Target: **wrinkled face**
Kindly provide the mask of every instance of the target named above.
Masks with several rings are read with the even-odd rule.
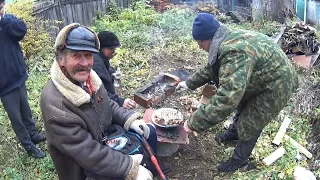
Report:
[[[116,48],[109,48],[105,47],[101,49],[101,51],[103,54],[105,56],[111,59],[112,58],[116,55]]]
[[[58,63],[61,68],[63,68],[64,72],[64,73],[68,73],[65,75],[72,81],[74,81],[82,83],[86,81],[87,80],[93,65],[93,53],[88,51],[76,51],[67,49],[63,51],[65,52],[59,53],[58,59]]]
[[[197,40],[197,42],[200,48],[208,52],[209,52],[211,41],[212,40]]]
[[[0,16],[1,18],[4,14],[5,4],[5,2],[2,2],[1,4],[0,2]]]

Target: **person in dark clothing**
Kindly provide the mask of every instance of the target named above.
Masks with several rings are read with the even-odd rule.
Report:
[[[111,66],[109,61],[117,54],[115,52],[116,48],[117,48],[121,46],[119,41],[117,37],[114,33],[107,31],[103,31],[98,34],[98,37],[100,41],[100,47],[101,45],[100,53],[94,55],[94,62],[93,69],[98,75],[102,81],[109,95],[109,98],[115,101],[121,106],[127,109],[132,109],[136,107],[136,103],[134,100],[127,98],[127,99],[120,97],[116,94],[114,83],[115,78],[114,78],[113,74],[115,73],[115,69]]]
[[[28,102],[27,93],[25,82],[28,77],[26,70],[26,66],[21,48],[18,42],[23,39],[27,31],[26,25],[22,20],[11,14],[5,14],[5,0],[0,0],[0,55],[0,96],[3,106],[6,111],[11,122],[12,127],[18,138],[28,154],[35,158],[42,158],[46,156],[43,151],[34,145],[46,139],[44,133],[39,133],[32,118],[32,113]]]

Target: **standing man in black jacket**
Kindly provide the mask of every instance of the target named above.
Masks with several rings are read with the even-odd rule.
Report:
[[[5,0],[0,0],[0,95],[2,103],[9,117],[13,129],[21,143],[29,155],[35,158],[41,158],[45,157],[45,153],[34,145],[46,139],[43,133],[39,134],[32,117],[31,109],[28,102],[27,93],[25,82],[28,77],[26,70],[26,64],[24,60],[23,53],[20,46],[19,41],[23,39],[27,31],[26,25],[22,20],[11,14],[5,14]]]
[[[104,86],[108,92],[109,98],[113,100],[119,104],[119,106],[121,106],[127,109],[132,109],[136,107],[136,102],[133,100],[128,98],[126,99],[118,96],[116,93],[114,85],[114,76],[111,74],[115,73],[115,69],[111,66],[109,61],[117,54],[115,52],[116,48],[120,47],[120,43],[117,37],[114,33],[107,31],[103,31],[98,34],[98,37],[100,41],[100,53],[94,55],[94,62],[93,69],[98,75],[102,81],[104,85]]]

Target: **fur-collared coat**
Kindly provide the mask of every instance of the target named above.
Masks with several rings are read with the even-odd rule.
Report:
[[[57,62],[54,62],[51,69],[51,79],[44,88],[41,97],[41,108],[44,120],[45,129],[49,151],[52,158],[60,180],[102,179],[109,179],[122,178],[131,179],[127,175],[135,177],[136,173],[132,173],[131,171],[137,172],[139,165],[133,163],[133,160],[129,156],[116,151],[102,144],[103,135],[113,123],[123,126],[127,131],[132,122],[136,120],[140,115],[131,111],[127,111],[125,108],[119,107],[117,103],[109,99],[108,94],[97,74],[91,69],[91,78],[95,93],[91,96],[79,86],[74,84],[64,75],[59,67]]]

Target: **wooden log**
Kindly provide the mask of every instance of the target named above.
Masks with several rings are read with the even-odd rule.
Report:
[[[291,119],[287,116],[286,116],[283,121],[274,139],[273,139],[272,143],[278,145],[280,144],[285,134],[287,129],[289,126],[291,122]]]
[[[205,104],[207,104],[209,100],[209,98],[203,95],[202,94],[200,101],[200,103]]]
[[[284,150],[283,146],[282,146],[276,150],[268,156],[267,157],[263,159],[263,163],[268,166],[272,164],[281,157],[285,154],[285,148]]]
[[[284,136],[286,137],[284,137],[286,141],[289,141],[299,152],[303,153],[306,157],[310,159],[312,158],[312,154],[304,147],[293,139],[287,135]]]

